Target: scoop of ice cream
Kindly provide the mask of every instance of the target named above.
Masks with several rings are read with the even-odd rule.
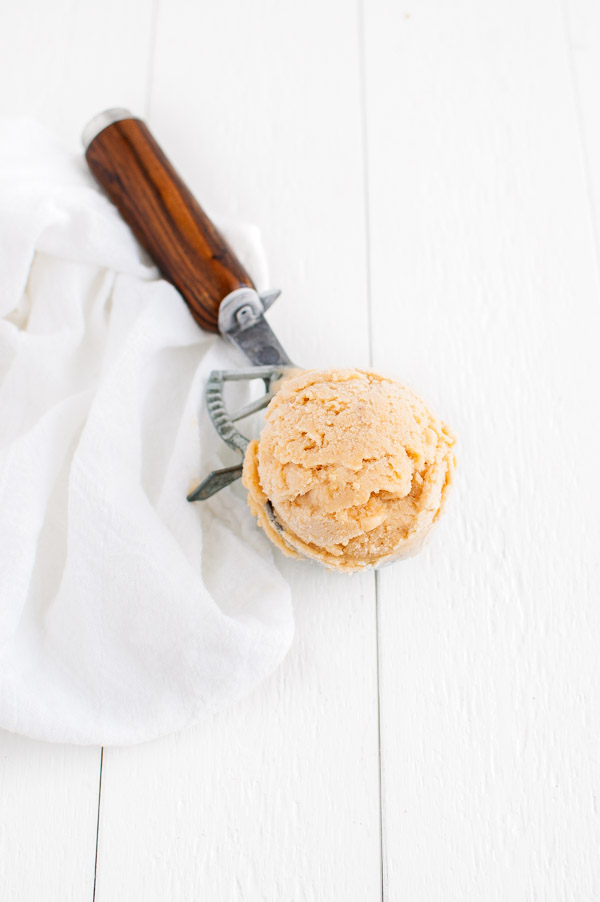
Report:
[[[290,556],[309,556],[337,570],[355,571],[416,553],[442,510],[454,468],[454,437],[423,401],[404,385],[374,373],[350,368],[320,371],[304,371],[286,381],[267,407],[265,425],[258,440],[251,442],[245,455],[243,477],[251,510],[272,541]],[[276,517],[270,516],[269,502]]]

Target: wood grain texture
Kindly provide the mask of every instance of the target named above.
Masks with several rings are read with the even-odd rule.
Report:
[[[385,570],[380,577],[380,620],[385,899],[587,901],[597,898],[600,885],[598,790],[600,783],[600,691],[598,581],[598,399],[600,311],[596,264],[561,9],[542,3],[421,2],[401,17],[389,0],[374,0],[366,5],[366,46],[374,364],[398,372],[427,395],[460,435],[458,486],[446,517],[426,554],[407,564]]]
[[[241,900],[376,900],[380,894],[380,863],[374,575],[346,579],[300,562],[279,561],[293,586],[297,623],[295,646],[277,674],[244,703],[189,732],[140,749],[105,752],[96,902],[124,902],[133,898]],[[363,174],[357,20],[344,2],[293,4],[223,2],[193,7],[179,0],[161,6],[149,123],[158,135],[171,135],[173,163],[210,212],[259,223],[273,271],[272,283],[285,291],[268,316],[285,347],[306,365],[368,364]],[[218,70],[219,92],[203,89]]]
[[[218,332],[218,314],[221,301],[230,293],[242,287],[254,287],[249,275],[174,169],[145,123],[134,117],[117,121],[105,128],[92,140],[85,153],[89,168],[166,278],[178,289],[199,326],[208,331]]]

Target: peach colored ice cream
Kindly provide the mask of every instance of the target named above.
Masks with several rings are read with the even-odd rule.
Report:
[[[453,435],[422,400],[404,385],[372,372],[353,369],[303,371],[285,381],[267,408],[265,425],[258,440],[251,442],[245,455],[243,477],[251,510],[271,540],[288,556],[307,556],[338,570],[357,571],[417,553],[442,510],[455,467]]]

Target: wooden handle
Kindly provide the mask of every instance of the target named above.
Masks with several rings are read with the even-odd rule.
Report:
[[[85,154],[91,171],[117,207],[140,242],[149,253],[165,277],[179,290],[199,325],[208,331],[218,331],[218,312],[221,301],[232,291],[245,286],[254,287],[249,275],[173,168],[142,120],[131,117],[114,121],[92,137]]]

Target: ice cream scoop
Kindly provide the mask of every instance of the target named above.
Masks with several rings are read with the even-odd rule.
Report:
[[[164,275],[178,289],[200,327],[220,332],[239,347],[253,366],[245,371],[212,371],[205,392],[210,419],[224,441],[243,456],[242,464],[211,472],[188,497],[189,501],[204,500],[243,475],[251,509],[268,535],[285,553],[309,557],[336,569],[351,571],[380,565],[418,551],[443,507],[454,466],[452,434],[413,392],[393,380],[362,370],[298,371],[278,341],[263,314],[280,292],[257,293],[250,277],[173,168],[143,122],[121,108],[100,113],[86,127],[83,138],[88,165]],[[228,410],[223,392],[227,381],[260,378],[266,389],[264,396],[233,413]],[[259,440],[250,442],[235,423],[268,405],[266,424]]]
[[[222,439],[242,455],[249,441],[236,429],[234,423],[267,404],[273,386],[292,363],[263,315],[281,292],[277,290],[258,293],[249,275],[177,173],[144,123],[125,109],[115,108],[100,113],[87,124],[82,137],[88,167],[166,278],[177,288],[198,324],[207,331],[219,332],[236,344],[254,367],[251,371],[214,371],[205,390],[209,414]],[[234,413],[228,413],[222,390],[228,380],[263,378],[267,392],[264,398]],[[189,501],[204,500],[242,475],[242,464],[212,472],[189,497]]]

